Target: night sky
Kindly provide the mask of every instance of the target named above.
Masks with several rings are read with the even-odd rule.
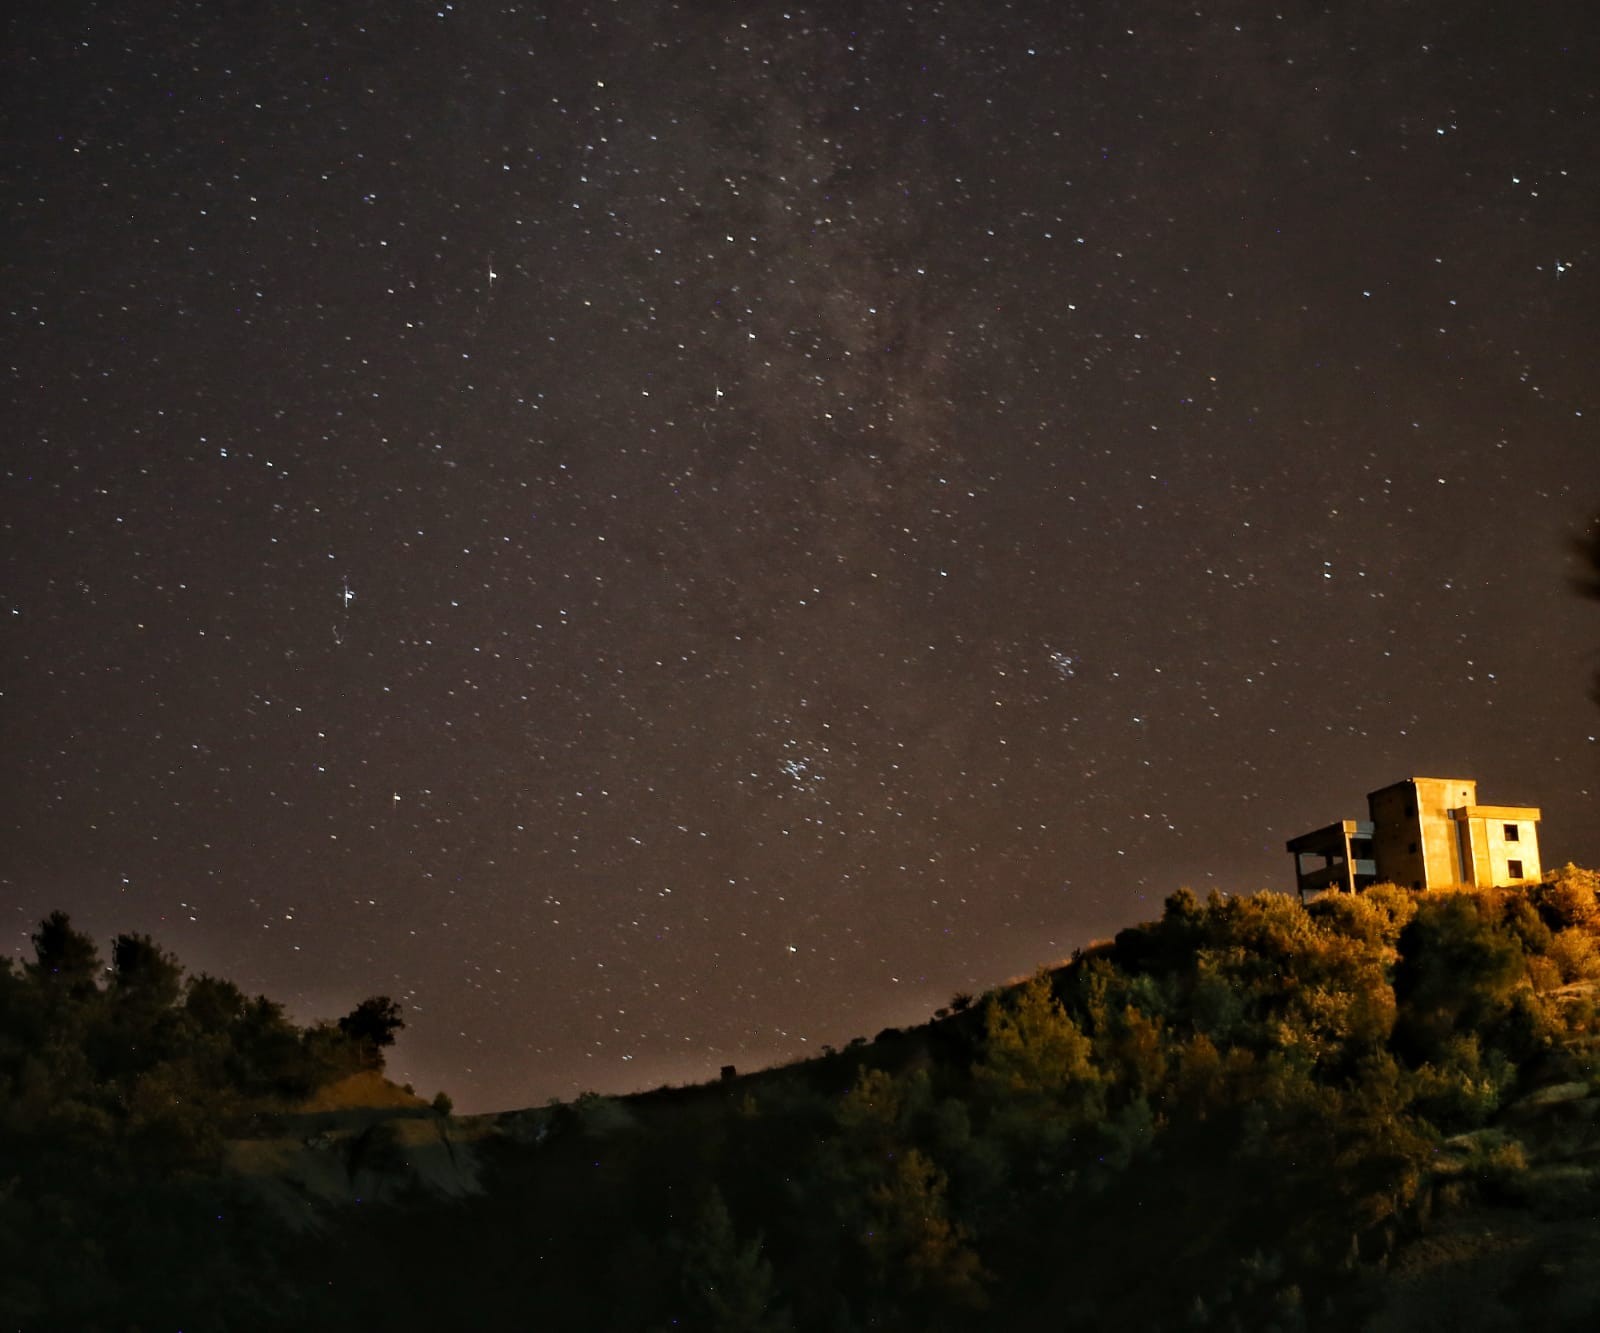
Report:
[[[1412,774],[1476,776],[1485,802],[1541,804],[1545,861],[1600,864],[1600,711],[1590,699],[1600,615],[1572,592],[1573,539],[1600,505],[1600,48],[1589,3],[1082,3],[747,4],[28,3],[5,38],[3,917],[13,958],[53,907],[97,937],[146,930],[186,963],[286,1001],[298,1021],[337,1016],[378,991],[406,1008],[391,1074],[479,1111],[751,1069],[904,1023],[1155,913],[1173,889],[1292,887],[1284,839],[1365,809],[1364,792]]]

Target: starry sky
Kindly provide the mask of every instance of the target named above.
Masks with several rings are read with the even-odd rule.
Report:
[[[392,1075],[481,1111],[758,1067],[904,1023],[1155,913],[1173,889],[1292,887],[1285,838],[1364,811],[1364,792],[1411,774],[1476,776],[1483,801],[1542,805],[1545,860],[1600,864],[1597,609],[1573,594],[1573,540],[1600,506],[1597,37],[1587,4],[973,0],[884,3],[106,3],[25,0],[5,40],[4,846],[0,902],[12,957],[57,906],[102,941],[130,929],[313,1020],[384,991],[406,1009]]]

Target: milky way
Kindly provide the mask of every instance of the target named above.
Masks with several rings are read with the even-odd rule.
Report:
[[[394,1074],[476,1110],[705,1076],[793,1057],[907,1021],[1155,912],[1172,889],[1289,887],[1285,838],[1360,810],[1365,791],[1414,773],[1476,776],[1485,800],[1543,805],[1546,861],[1599,862],[1595,611],[1572,592],[1573,539],[1599,505],[1595,37],[1585,6],[1419,5],[881,5],[25,5],[8,42],[6,329],[7,914],[14,957],[43,913],[60,906],[98,937],[148,930],[185,962],[286,1000],[303,1021],[387,991],[406,1005]]]

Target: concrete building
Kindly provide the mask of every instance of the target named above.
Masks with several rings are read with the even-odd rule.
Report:
[[[1290,840],[1285,847],[1295,857],[1296,884],[1302,898],[1328,891],[1354,892],[1375,883],[1390,882],[1418,890],[1460,884],[1484,887],[1537,881],[1542,874],[1536,829],[1542,815],[1537,807],[1478,805],[1474,779],[1412,777],[1368,794],[1368,820],[1344,820]]]

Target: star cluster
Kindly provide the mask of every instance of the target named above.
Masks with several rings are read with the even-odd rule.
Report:
[[[1571,540],[1598,503],[1594,37],[1581,6],[1088,4],[321,4],[25,6],[10,43],[6,279],[7,904],[14,955],[55,906],[98,934],[146,929],[185,961],[325,1016],[383,990],[406,1006],[394,1073],[479,1110],[765,1064],[906,1021],[1147,915],[1174,889],[1286,887],[1285,838],[1353,811],[1366,790],[1418,772],[1477,776],[1487,799],[1543,805],[1546,859],[1598,862],[1592,612],[1570,592]]]

